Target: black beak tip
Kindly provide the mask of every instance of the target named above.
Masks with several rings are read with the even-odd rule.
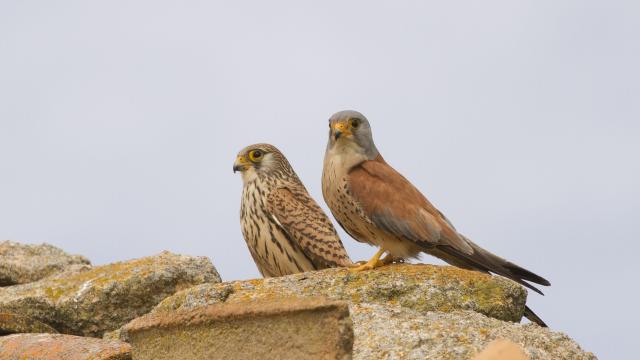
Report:
[[[238,166],[234,165],[233,167],[233,171],[234,175],[239,169]]]
[[[338,140],[342,134],[342,132],[338,130],[336,132],[335,130],[334,136],[335,140]]]

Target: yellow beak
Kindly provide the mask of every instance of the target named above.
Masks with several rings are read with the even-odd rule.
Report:
[[[249,160],[248,162],[245,156],[238,156],[235,161],[233,167],[233,172],[240,171],[244,171],[248,169],[250,165],[250,164]]]
[[[333,126],[334,137],[336,141],[337,140],[342,136],[348,136],[352,135],[352,133],[349,128],[348,124],[343,122],[336,122]]]

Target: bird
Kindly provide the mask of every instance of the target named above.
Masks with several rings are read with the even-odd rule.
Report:
[[[450,264],[465,269],[497,274],[510,279],[538,293],[543,293],[529,282],[550,287],[549,281],[484,249],[457,231],[451,221],[440,211],[409,181],[385,161],[374,143],[370,121],[358,111],[346,110],[334,114],[329,120],[329,137],[324,159],[322,179],[322,190],[324,199],[338,223],[355,240],[379,247],[375,255],[366,263],[353,267],[352,271],[370,270],[400,260],[418,258],[423,252],[441,259]],[[524,315],[533,322],[546,327],[545,323],[527,305]]]
[[[233,166],[234,173],[240,170],[243,182],[240,215],[241,230],[254,261],[263,277],[276,277],[309,271],[335,267],[345,267],[353,265],[331,221],[314,199],[310,196],[285,156],[275,146],[268,144],[255,144],[247,147],[239,152]]]

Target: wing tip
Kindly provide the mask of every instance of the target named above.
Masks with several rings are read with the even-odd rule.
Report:
[[[533,323],[535,323],[540,326],[548,329],[548,325],[536,314],[533,311],[529,306],[525,306],[524,316],[530,321]]]
[[[551,286],[551,283],[546,279],[532,272],[512,263],[508,262],[507,266],[505,266],[513,275],[518,277],[523,280],[529,281],[542,286]]]

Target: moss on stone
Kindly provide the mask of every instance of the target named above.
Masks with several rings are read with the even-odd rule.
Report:
[[[180,292],[162,302],[154,311],[161,311],[179,309],[224,302],[238,302],[281,297],[300,297],[321,296],[336,300],[346,300],[352,303],[361,303],[396,304],[422,312],[436,311],[445,312],[460,310],[472,310],[498,319],[510,321],[519,321],[523,315],[527,292],[521,286],[507,279],[446,266],[398,264],[364,272],[353,273],[346,269],[332,269],[261,280],[238,281],[220,284],[205,284]]]
[[[62,332],[80,335],[100,336],[104,331],[116,329],[128,321],[149,311],[162,300],[176,292],[201,283],[220,281],[219,275],[207,258],[183,256],[165,252],[160,255],[111,264],[90,269],[82,272],[64,273],[35,282],[6,288],[0,295],[0,309],[28,316],[53,326]]]

